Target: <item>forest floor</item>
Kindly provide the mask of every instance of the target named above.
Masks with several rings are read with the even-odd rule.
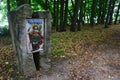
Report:
[[[0,38],[0,80],[11,80],[9,79],[18,80],[120,80],[120,25],[113,25],[109,27],[111,28],[103,28],[103,25],[97,25],[99,26],[91,27],[85,27],[79,32],[68,32],[70,31],[64,32],[56,32],[52,33],[52,53],[51,57],[52,61],[52,67],[50,70],[46,71],[47,70],[42,70],[42,76],[40,77],[26,77],[19,75],[19,74],[16,70],[16,65],[14,61],[13,62],[14,55],[12,46],[11,39],[7,37],[4,37]]]

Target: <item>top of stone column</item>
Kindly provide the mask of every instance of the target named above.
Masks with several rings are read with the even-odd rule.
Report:
[[[24,4],[20,6],[14,10],[12,11],[15,11],[17,15],[16,16],[16,17],[25,18],[31,18],[32,16],[32,10],[30,5],[28,4]]]
[[[50,12],[49,11],[46,11],[42,12],[34,12],[32,16],[34,18],[44,18],[42,19],[47,18],[51,19],[52,17]]]

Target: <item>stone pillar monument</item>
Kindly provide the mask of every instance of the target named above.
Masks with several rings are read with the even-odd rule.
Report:
[[[32,13],[31,7],[27,4],[24,4],[12,11],[8,14],[9,18],[9,22],[11,34],[13,42],[14,49],[16,57],[18,69],[20,73],[26,75],[26,76],[30,76],[34,74],[36,69],[35,68],[34,60],[33,59],[32,50],[29,49],[31,44],[30,43],[29,36],[27,30],[28,32],[27,28],[28,30],[28,25],[30,26],[32,26],[28,24],[29,20],[33,19],[32,20],[37,22],[41,24],[38,25],[42,26],[42,31],[41,29],[44,39],[42,46],[42,50],[39,50],[41,57],[40,55],[41,59],[40,60],[42,68],[43,68],[47,69],[51,67],[49,56],[50,54],[50,46],[51,48],[50,43],[51,45],[50,37],[51,31],[50,33],[51,29],[51,14],[48,12],[42,12]],[[34,17],[32,19],[32,14]]]

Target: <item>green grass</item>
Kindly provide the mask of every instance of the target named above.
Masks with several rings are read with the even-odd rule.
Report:
[[[118,34],[116,36],[119,35],[120,31],[117,29],[120,28],[119,26],[114,25],[110,26],[110,28],[105,29],[103,25],[99,25],[99,26],[87,28],[85,28],[81,31],[77,32],[68,32],[70,31],[64,32],[57,32],[52,34],[52,55],[55,56],[59,57],[64,55],[67,56],[72,56],[73,54],[80,53],[82,48],[84,48],[84,46],[88,46],[90,49],[91,45],[93,48],[96,47],[98,46],[96,46],[93,47],[93,45],[102,44],[104,44],[116,46],[117,43],[116,43],[114,38],[113,35],[115,36],[114,34]]]

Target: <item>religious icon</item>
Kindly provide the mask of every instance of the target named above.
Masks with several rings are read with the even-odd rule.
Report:
[[[44,49],[43,48],[44,35],[43,32],[44,34],[43,20],[41,19],[29,19],[27,20],[28,26],[27,30],[28,36],[29,40],[28,38],[29,43],[28,47],[29,45],[29,47],[28,51],[31,53],[37,52]]]

